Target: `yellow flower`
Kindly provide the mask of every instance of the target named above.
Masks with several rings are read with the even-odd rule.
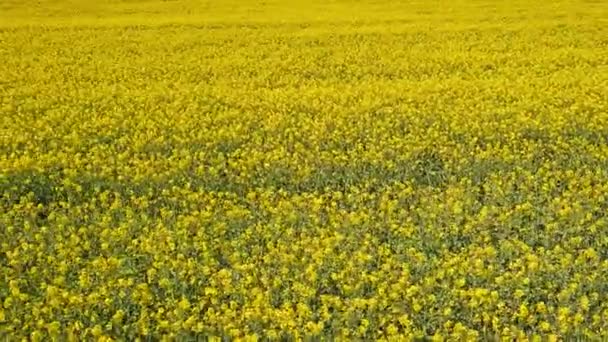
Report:
[[[103,334],[103,330],[101,326],[99,325],[97,325],[92,328],[91,333],[94,337],[99,337]]]
[[[55,322],[50,323],[47,325],[47,329],[50,335],[52,336],[56,336],[58,335],[60,331],[61,325],[59,322],[55,321]]]
[[[188,310],[190,308],[190,304],[188,300],[186,298],[182,298],[182,300],[178,303],[178,307],[182,310]]]
[[[398,334],[398,328],[393,324],[389,324],[387,328],[387,332],[389,336],[393,336]]]
[[[323,324],[321,323],[317,323],[309,321],[309,322],[306,323],[306,327],[307,333],[311,335],[312,336],[316,336],[320,334],[322,332],[323,328]]]
[[[587,296],[583,296],[580,298],[579,305],[580,309],[585,312],[589,310],[590,301],[588,297]]]
[[[112,322],[117,325],[119,325],[122,321],[125,315],[124,311],[121,309],[120,309],[116,311],[116,312],[112,317]]]
[[[540,328],[542,332],[546,332],[545,333],[551,330],[551,326],[549,322],[545,321],[542,321],[539,325]]]
[[[529,314],[529,312],[528,308],[526,304],[521,304],[519,308],[519,317],[523,319],[527,318]]]
[[[38,331],[33,331],[30,336],[32,341],[42,341],[43,339],[44,338],[42,333]]]

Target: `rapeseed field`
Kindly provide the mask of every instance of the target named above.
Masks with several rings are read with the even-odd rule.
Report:
[[[455,0],[401,1],[379,0],[171,0],[0,0],[0,339],[11,341],[227,340],[242,341],[344,340],[435,341],[496,340],[540,341],[608,340],[608,2],[586,0]]]

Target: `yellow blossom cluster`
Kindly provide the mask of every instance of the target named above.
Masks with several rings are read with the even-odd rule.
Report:
[[[376,340],[403,341],[425,338],[435,341],[490,340],[552,341],[581,339],[607,340],[608,332],[608,2],[587,0],[528,1],[252,0],[98,0],[0,0],[0,340],[195,340],[199,338],[238,340]]]

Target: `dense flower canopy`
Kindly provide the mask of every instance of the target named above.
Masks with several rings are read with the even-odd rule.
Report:
[[[220,1],[28,0],[0,3],[0,337],[11,340],[86,339],[192,339],[198,336],[249,340],[321,338],[410,340],[428,336],[438,341],[476,339],[560,340],[608,338],[608,48],[607,1],[475,1],[303,0],[298,2],[237,0]]]

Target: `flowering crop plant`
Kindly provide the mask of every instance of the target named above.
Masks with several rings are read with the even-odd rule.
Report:
[[[219,0],[0,0],[0,339],[4,341],[190,341],[194,340],[263,341],[335,340],[530,341],[608,340],[608,1],[588,0]]]

